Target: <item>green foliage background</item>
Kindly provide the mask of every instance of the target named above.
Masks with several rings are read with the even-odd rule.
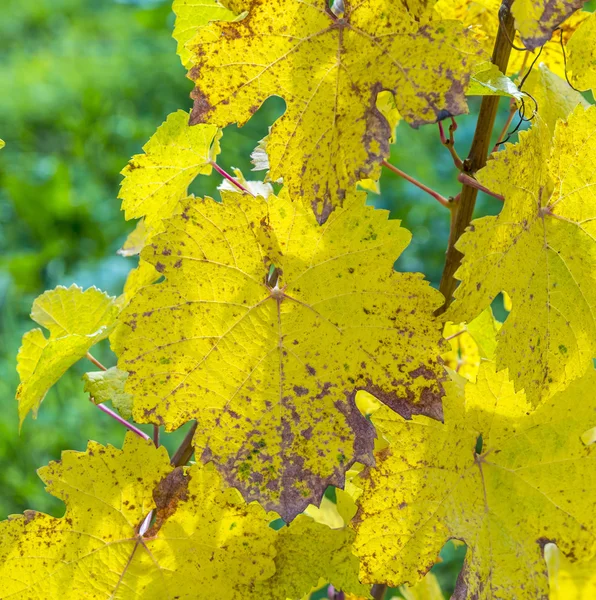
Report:
[[[0,11],[0,134],[7,144],[0,154],[0,431],[0,517],[32,508],[58,515],[63,511],[59,501],[45,494],[34,470],[59,456],[63,449],[83,450],[89,438],[120,445],[123,435],[121,428],[96,409],[84,395],[81,373],[94,368],[89,364],[78,364],[48,393],[36,422],[28,418],[19,436],[15,396],[18,379],[15,368],[21,335],[33,326],[27,315],[36,295],[59,284],[95,285],[116,295],[134,261],[115,254],[133,225],[122,218],[117,198],[120,171],[131,156],[137,152],[171,111],[192,106],[188,95],[192,87],[176,55],[171,34],[174,18],[167,0],[3,0]],[[449,229],[449,214],[433,200],[391,173],[385,173],[381,182],[382,196],[371,196],[371,203],[388,209],[413,232],[413,242],[395,266],[400,270],[423,271],[436,286],[440,278]],[[448,197],[460,189],[448,154],[440,145],[436,127],[431,126],[415,131],[401,124],[390,161]],[[237,165],[248,175],[250,153],[269,125],[283,110],[283,101],[271,98],[244,129],[227,128],[219,162],[226,170]],[[475,114],[458,118],[457,146],[463,156],[468,150],[475,122]],[[194,193],[214,193],[221,180],[217,175],[194,183]],[[479,215],[498,212],[498,202],[485,196],[476,208]],[[97,352],[110,365],[114,364],[107,346]],[[504,101],[496,130],[502,125],[508,108]],[[472,114],[478,103],[471,101]]]

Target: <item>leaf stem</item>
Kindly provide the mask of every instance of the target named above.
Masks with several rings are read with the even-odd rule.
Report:
[[[445,298],[445,303],[436,313],[444,313],[451,301],[458,282],[454,276],[461,263],[462,254],[456,247],[457,241],[464,232],[470,223],[474,210],[478,189],[464,182],[460,198],[454,205],[452,226],[440,288]],[[464,173],[472,176],[486,164],[491,138],[500,98],[499,96],[485,96],[482,101],[472,145],[468,156],[464,163]],[[502,72],[506,72],[512,47],[510,40],[514,39],[515,32],[514,19],[511,13],[510,8],[513,0],[503,0],[499,12],[499,27],[493,50],[492,61]]]
[[[385,160],[381,164],[396,174],[414,185],[431,196],[443,206],[450,209],[451,207],[451,202],[440,194],[415,179]]]
[[[499,200],[503,201],[506,199],[501,195],[493,192],[480,183],[473,177],[463,172],[458,175],[458,181],[479,191],[481,191]]]
[[[197,427],[197,422],[195,421],[172,458],[170,462],[175,467],[186,465],[190,459],[194,450],[193,440]]]
[[[160,426],[154,424],[153,427],[153,441],[155,446],[159,448],[160,442]]]
[[[137,435],[142,438],[151,441],[151,437],[127,421],[115,412],[103,404],[98,404],[97,407],[106,414]]]
[[[107,371],[108,369],[101,363],[89,352],[87,352],[86,357],[86,358],[101,370],[103,371]]]
[[[371,591],[371,595],[374,600],[383,600],[386,592],[387,590],[387,585],[385,584],[375,584],[374,586],[373,584]]]
[[[507,135],[508,130],[515,115],[518,110],[514,100],[512,98],[511,103],[511,108],[507,119],[499,135],[491,153],[495,153],[503,143]]]
[[[253,193],[244,186],[235,178],[228,173],[222,168],[218,165],[213,160],[209,162],[213,168],[223,177],[229,181],[241,191],[255,197]]]
[[[445,340],[448,341],[454,339],[467,332],[467,329],[465,328],[458,331],[455,333],[445,337]]]
[[[445,135],[443,125],[441,121],[438,121],[438,125],[441,142],[448,150],[452,157],[455,166],[460,172],[463,168],[463,162],[460,158],[455,148],[455,142],[454,133],[457,129],[457,124],[454,118],[451,116],[451,123],[449,127],[449,138],[447,139]]]

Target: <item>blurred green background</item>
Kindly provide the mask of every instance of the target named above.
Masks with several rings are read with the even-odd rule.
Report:
[[[37,420],[27,419],[19,435],[15,395],[18,380],[14,366],[22,334],[34,326],[28,316],[33,298],[59,284],[95,285],[117,295],[134,261],[115,254],[134,224],[123,221],[117,198],[120,171],[170,113],[180,108],[189,109],[191,85],[177,57],[171,34],[174,20],[168,0],[3,0],[0,12],[0,136],[8,144],[0,153],[0,464],[0,519],[29,507],[59,515],[63,509],[59,502],[45,493],[35,470],[67,449],[84,450],[88,439],[121,445],[123,430],[88,402],[80,377],[85,370],[94,370],[90,364],[78,364],[47,394]],[[413,234],[413,242],[397,263],[398,270],[423,271],[435,286],[439,282],[449,230],[449,212],[414,187],[386,171],[381,182],[382,196],[370,196],[373,204],[390,209],[392,218],[400,218]],[[440,145],[436,126],[415,130],[401,124],[390,161],[446,196],[457,194],[459,186],[447,151]],[[239,167],[248,175],[250,153],[283,109],[283,101],[271,98],[245,128],[230,127],[224,133],[222,153],[218,161],[224,168]],[[457,145],[462,156],[468,153],[478,102],[470,101],[472,116],[458,117]],[[213,194],[222,180],[216,175],[195,182],[193,192]],[[495,214],[500,204],[484,196],[477,207],[477,214]],[[111,367],[115,361],[107,346],[97,349],[97,356]],[[508,108],[504,100],[496,130],[500,129]]]

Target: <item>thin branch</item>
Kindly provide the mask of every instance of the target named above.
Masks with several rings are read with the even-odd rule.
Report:
[[[431,196],[446,208],[451,208],[451,202],[440,194],[415,179],[388,162],[385,159],[381,164],[399,176],[411,183]]]
[[[446,337],[445,338],[446,341],[449,341],[458,337],[463,334],[467,332],[467,330],[465,327],[457,332]]]
[[[154,424],[153,427],[153,441],[155,446],[159,448],[160,442],[160,426]]]
[[[457,283],[454,275],[461,263],[462,254],[456,248],[457,241],[469,225],[473,214],[478,190],[464,183],[461,194],[452,211],[452,226],[440,288],[445,298],[445,303],[436,313],[441,313],[446,310],[452,299]],[[482,101],[472,145],[468,157],[464,162],[464,173],[472,176],[485,165],[490,147],[492,133],[499,103],[500,96],[485,96]],[[492,57],[492,63],[496,65],[501,72],[506,72],[512,46],[510,42],[514,37],[515,33],[514,20],[510,10],[512,0],[503,0],[499,13],[499,28],[495,41]]]
[[[442,145],[446,147],[450,153],[455,166],[460,172],[463,168],[463,162],[457,153],[455,146],[455,142],[454,133],[457,129],[457,124],[454,118],[451,116],[451,123],[449,127],[449,138],[446,138],[442,122],[438,121],[438,126]]]
[[[503,201],[506,199],[501,195],[493,192],[484,186],[480,183],[474,178],[467,174],[462,172],[458,176],[458,181],[468,186],[475,188],[476,190],[481,191],[499,200]]]
[[[171,463],[174,467],[183,466],[187,464],[194,451],[193,439],[197,428],[197,423],[195,421],[172,458]]]
[[[87,352],[86,357],[86,358],[101,370],[103,371],[107,371],[108,369],[94,357],[92,356],[90,352]]]
[[[103,404],[98,404],[97,407],[106,414],[128,429],[140,437],[147,440],[151,441],[151,437],[127,421],[115,412]]]
[[[223,177],[229,181],[241,191],[255,197],[253,193],[240,183],[237,179],[233,177],[229,174],[222,168],[213,161],[210,161],[211,166]]]
[[[515,102],[512,98],[510,111],[507,119],[499,135],[491,153],[491,154],[495,153],[504,142],[508,134],[509,128],[514,117],[518,110]]]

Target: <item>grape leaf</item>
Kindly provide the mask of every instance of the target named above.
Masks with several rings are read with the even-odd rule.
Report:
[[[592,371],[533,412],[522,391],[515,393],[506,371],[496,373],[492,363],[482,365],[476,384],[467,382],[464,395],[451,386],[444,401],[445,425],[420,416],[409,423],[382,406],[372,420],[389,441],[389,447],[377,453],[377,465],[362,481],[364,489],[355,523],[357,534],[354,547],[361,560],[362,581],[386,581],[391,585],[416,582],[432,566],[446,540],[454,538],[467,543],[466,562],[455,593],[456,598],[533,600],[547,597],[548,583],[542,549],[546,542],[555,541],[565,554],[587,559],[596,549],[596,447],[583,444],[581,437],[586,428],[596,423],[596,407],[593,401],[596,372]]]
[[[132,406],[133,400],[131,395],[125,392],[124,386],[128,374],[116,368],[115,366],[105,371],[90,372],[83,374],[83,379],[85,383],[84,391],[90,394],[93,401],[98,404],[110,401],[124,419],[129,419],[132,417]]]
[[[49,492],[66,503],[66,513],[62,519],[31,511],[0,523],[0,577],[3,597],[72,600],[141,597],[145,600],[183,600],[297,598],[322,577],[328,577],[347,591],[367,595],[367,588],[357,582],[358,561],[350,551],[353,532],[345,528],[333,530],[303,515],[295,523],[276,532],[269,525],[278,515],[266,512],[257,503],[245,504],[236,490],[221,487],[220,477],[211,466],[196,464],[185,470],[171,467],[165,450],[129,433],[122,450],[90,441],[86,452],[64,451],[61,461],[39,470]],[[155,517],[151,527],[145,523],[152,510]]]
[[[174,0],[172,9],[176,16],[173,38],[177,41],[177,51],[182,63],[185,68],[190,68],[192,61],[192,55],[186,45],[197,33],[200,27],[207,25],[211,21],[227,21],[236,18],[235,13],[224,6],[216,0]]]
[[[376,107],[377,96],[383,89],[395,93],[396,108],[404,119],[415,126],[467,112],[464,91],[479,54],[471,35],[462,25],[453,21],[434,21],[432,7],[426,2],[417,3],[408,11],[408,3],[385,0],[344,1],[345,11],[340,18],[330,10],[326,0],[309,3],[290,0],[253,0],[245,3],[249,14],[238,21],[213,23],[203,29],[187,46],[193,53],[193,66],[188,75],[196,83],[191,123],[212,123],[221,127],[237,121],[242,126],[268,97],[279,94],[286,102],[286,112],[272,127],[267,144],[271,181],[282,177],[292,196],[311,204],[320,222],[324,222],[332,210],[343,202],[347,192],[361,179],[378,179],[381,163],[389,154],[390,127]]]
[[[596,152],[596,109],[578,106],[567,122],[559,122],[553,139],[547,126],[536,123],[529,132],[520,133],[520,142],[497,154],[476,176],[482,184],[505,197],[504,208],[497,217],[486,217],[473,221],[468,231],[460,239],[456,247],[465,255],[456,276],[461,282],[455,294],[456,299],[447,317],[454,322],[469,321],[483,310],[503,289],[511,296],[513,307],[498,335],[496,359],[499,368],[508,367],[519,389],[523,388],[533,404],[582,375],[591,364],[596,351],[596,246],[594,242],[596,219],[594,199],[595,171],[592,160]]]
[[[127,237],[122,247],[118,250],[118,254],[122,256],[127,257],[138,255],[146,244],[149,234],[144,219],[140,219],[136,224],[135,228]]]
[[[211,468],[193,465],[185,479],[180,468],[173,470],[164,447],[157,449],[149,442],[128,433],[123,450],[90,442],[85,453],[63,452],[61,462],[51,464],[38,472],[50,493],[66,502],[66,515],[59,519],[32,511],[0,523],[0,576],[3,597],[71,600],[143,597],[147,600],[211,598],[242,598],[242,587],[274,574],[275,532],[267,526],[270,518],[256,503],[248,506],[240,502],[237,492],[220,488],[219,476]],[[151,529],[141,534],[141,524],[152,509],[157,509],[157,518]]]
[[[49,338],[45,337],[41,329],[34,329],[25,334],[18,354],[17,367],[21,382],[17,390],[18,411],[21,426],[28,413],[32,411],[35,419],[39,407],[47,392],[74,363],[83,358],[92,346],[108,336],[115,322],[118,311],[116,300],[94,287],[84,290],[74,284],[69,288],[60,286],[39,296],[33,303],[31,318],[39,324],[49,330]]]
[[[546,65],[542,64],[533,69],[526,80],[523,89],[533,97],[537,105],[537,112],[543,122],[547,124],[552,134],[554,134],[555,126],[558,120],[566,120],[577,106],[581,105],[585,108],[590,106],[580,93],[571,88],[568,83],[550,71]],[[535,107],[529,100],[525,105],[523,113],[526,118],[532,118]]]
[[[525,93],[520,91],[510,78],[504,75],[497,66],[490,62],[486,62],[479,66],[472,76],[468,87],[466,91],[467,95],[476,96],[496,95],[514,98],[519,101],[523,100]]]
[[[566,19],[583,6],[586,0],[516,0],[512,5],[511,10],[515,20],[515,25],[526,47],[532,50],[546,43],[551,37],[556,28],[560,26]]]
[[[545,548],[545,558],[548,566],[550,589],[549,600],[592,600],[596,595],[596,570],[593,559],[582,562],[572,562],[562,554],[554,544],[547,544]]]
[[[187,195],[187,189],[191,182],[200,174],[210,175],[212,168],[209,163],[219,154],[219,140],[221,136],[219,129],[213,125],[203,125],[191,128],[188,124],[188,113],[180,110],[169,116],[143,148],[145,154],[134,156],[121,173],[124,177],[119,194],[126,219],[144,217],[144,228],[154,228],[162,219],[172,214],[178,202]]]
[[[443,371],[440,361],[440,330],[431,313],[440,303],[440,295],[417,274],[395,273],[392,265],[412,236],[384,212],[365,206],[365,194],[354,192],[322,228],[309,209],[283,195],[257,199],[237,193],[223,192],[223,205],[209,199],[187,199],[181,213],[167,220],[166,230],[140,255],[166,277],[166,281],[140,290],[123,313],[112,343],[122,369],[130,373],[126,390],[136,396],[133,412],[136,422],[153,422],[172,430],[195,418],[199,423],[195,443],[205,460],[213,460],[231,485],[237,486],[247,499],[258,498],[268,508],[276,508],[287,522],[320,496],[329,484],[342,488],[344,471],[355,461],[369,462],[375,433],[356,408],[353,398],[357,389],[367,389],[403,415],[424,412],[440,419]]]
[[[596,16],[593,12],[588,19],[584,21],[571,38],[567,44],[568,58],[568,75],[571,82],[575,87],[581,90],[596,89]]]

